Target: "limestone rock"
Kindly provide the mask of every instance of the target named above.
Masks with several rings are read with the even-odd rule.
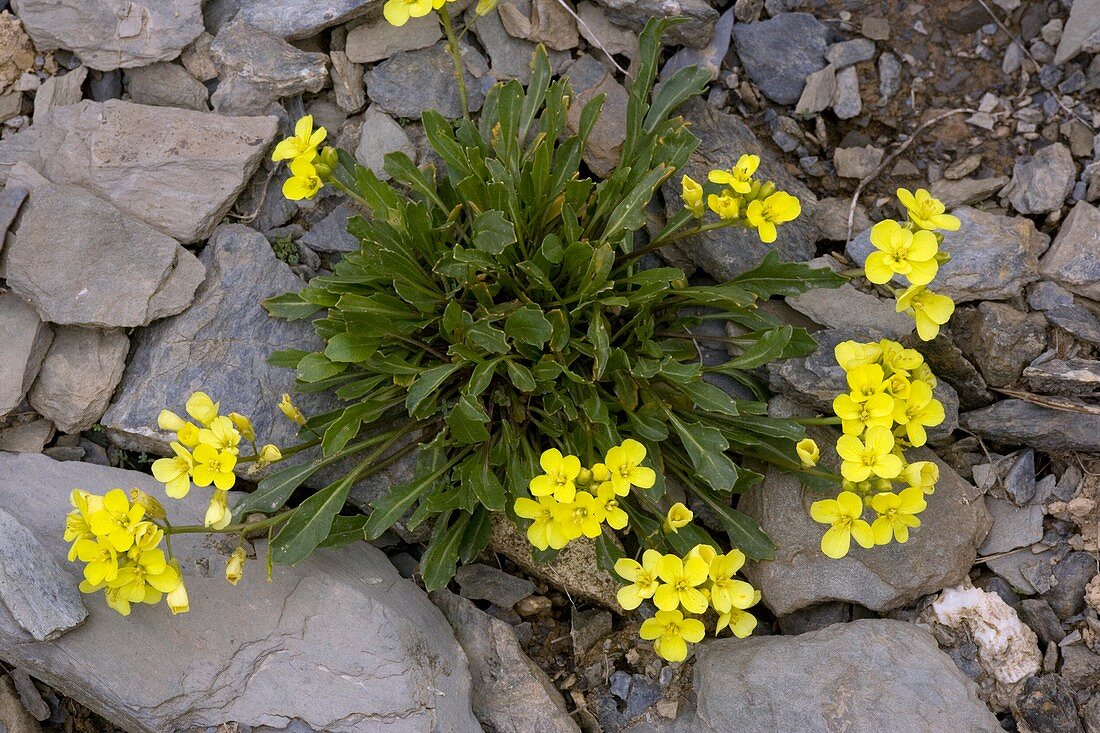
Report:
[[[449,118],[456,118],[462,115],[459,93],[455,81],[455,72],[452,58],[441,43],[425,49],[397,53],[365,73],[368,96],[375,105],[394,116],[419,119],[425,110],[432,109]],[[463,46],[465,78],[470,106],[473,111],[479,110],[484,99],[484,93],[473,72],[476,67],[485,67],[485,60],[471,47]]]
[[[307,233],[300,240],[315,251],[324,253],[357,251],[359,247],[359,241],[347,231],[348,218],[354,213],[346,202],[338,205],[325,217],[313,225]]]
[[[301,51],[278,36],[236,19],[220,30],[211,45],[210,54],[219,71],[220,81],[217,90],[210,99],[215,110],[224,114],[261,114],[277,99],[309,92],[319,92],[328,80],[327,57],[322,53]]]
[[[236,18],[263,30],[289,40],[303,39],[313,36],[326,28],[346,22],[380,9],[385,0],[281,0],[274,2],[267,0],[240,0]]]
[[[390,176],[384,169],[385,156],[390,153],[399,152],[405,153],[415,164],[416,158],[416,149],[405,130],[392,117],[371,106],[363,117],[360,140],[354,154],[356,159],[360,164],[374,172],[382,181],[389,180]]]
[[[0,418],[18,407],[35,379],[53,338],[53,333],[48,325],[42,321],[33,307],[13,292],[0,293],[0,333],[4,334],[4,358],[0,360]]]
[[[102,71],[139,66],[175,58],[203,29],[201,0],[144,0],[140,3],[111,0],[13,0],[13,9],[40,52],[61,49],[73,51],[88,67]]]
[[[1041,313],[1024,313],[1006,304],[994,302],[981,302],[977,308],[960,308],[950,323],[951,332],[967,357],[978,367],[987,383],[995,387],[1009,386],[1019,380],[1025,367],[1042,354],[1047,346],[1047,320]]]
[[[176,313],[186,308],[204,275],[194,256],[169,237],[119,211],[109,203],[76,187],[43,182],[32,192],[2,258],[8,285],[35,306],[45,319],[56,324],[104,327],[131,327],[145,325],[157,318]]]
[[[601,44],[610,53],[616,55],[620,54],[632,59],[638,55],[638,39],[637,34],[610,21],[607,9],[589,0],[583,0],[577,4],[577,13],[581,21],[578,25],[580,34],[592,47],[599,48]]]
[[[78,185],[105,199],[129,215],[186,244],[208,238],[268,152],[278,126],[275,118],[235,117],[177,109],[141,105],[115,100],[101,103],[86,101],[52,110],[42,122],[0,142],[0,178],[6,179],[12,165],[22,160],[54,183]]]
[[[32,421],[13,425],[0,430],[0,450],[15,453],[41,453],[46,445],[53,437],[55,433],[54,427],[49,420],[40,418]]]
[[[367,103],[363,78],[363,68],[361,64],[351,62],[345,53],[340,51],[330,51],[330,60],[332,65],[331,74],[337,105],[343,111],[349,113],[359,112]]]
[[[129,80],[129,92],[132,101],[139,104],[169,107],[177,107],[205,112],[209,109],[208,102],[208,91],[204,85],[183,67],[173,63],[163,62],[130,70],[126,74]]]
[[[567,74],[576,97],[568,112],[568,123],[571,130],[576,131],[579,126],[582,108],[594,97],[601,94],[605,97],[600,116],[593,128],[584,151],[584,160],[597,176],[606,177],[617,167],[625,137],[626,112],[628,100],[628,94],[624,87],[616,81],[608,67],[591,55],[583,55],[569,67]]]
[[[1058,234],[1040,262],[1040,272],[1045,279],[1056,281],[1076,293],[1094,300],[1100,300],[1100,209],[1084,201],[1079,201],[1062,224]]]
[[[137,607],[128,619],[109,609],[100,596],[87,596],[89,617],[83,625],[50,643],[36,643],[0,608],[0,655],[133,733],[212,729],[231,720],[255,730],[327,731],[331,733],[433,731],[440,733],[481,733],[470,707],[470,683],[464,656],[444,618],[419,589],[401,578],[382,553],[366,543],[318,552],[292,568],[277,567],[269,583],[260,560],[251,560],[238,587],[227,586],[222,572],[229,549],[195,535],[183,535],[172,542],[187,584],[191,611],[174,618],[163,605]],[[68,497],[75,485],[100,494],[116,486],[135,487],[162,497],[163,487],[149,475],[83,463],[59,463],[40,455],[0,455],[0,484],[6,510],[38,537],[50,537],[49,552],[75,590],[80,574],[78,566],[66,563],[67,546],[56,539],[59,519],[69,510]],[[168,504],[173,515],[184,522],[203,515],[206,492],[193,490],[185,499]],[[134,654],[133,639],[140,639],[142,653]]]
[[[88,67],[81,66],[64,75],[50,77],[44,82],[35,93],[33,122],[40,122],[51,109],[79,102],[82,96],[82,85],[88,74]]]
[[[537,44],[526,34],[522,38],[513,36],[504,25],[502,12],[495,12],[478,18],[472,27],[490,59],[492,76],[498,80],[515,79],[526,85],[530,80],[533,55]],[[571,55],[567,52],[546,48],[552,69],[556,72],[572,60]],[[518,14],[525,19],[530,16],[530,0],[512,0],[507,6],[515,9]],[[477,17],[473,7],[466,14],[468,23]],[[630,33],[619,28],[621,33]]]
[[[960,415],[960,426],[987,440],[1008,445],[1025,445],[1038,450],[1100,452],[1100,415],[1060,410],[1016,399],[1006,399],[984,408]]]
[[[371,63],[383,60],[399,52],[416,50],[432,46],[442,39],[442,32],[438,18],[433,13],[421,18],[411,18],[404,26],[397,28],[381,17],[357,26],[348,31],[345,48],[345,52],[349,60],[356,63]],[[480,35],[481,21],[473,29]]]
[[[799,101],[807,77],[826,66],[825,55],[827,43],[828,28],[809,13],[781,13],[768,20],[735,25],[733,29],[734,46],[748,76],[767,98],[779,104],[792,105]]]
[[[1002,194],[1007,196],[1014,209],[1021,214],[1041,214],[1059,210],[1073,188],[1076,178],[1076,169],[1070,149],[1061,143],[1055,143],[1039,150],[1034,156],[1017,159],[1014,165],[1012,179]]]
[[[1096,0],[1074,0],[1070,14],[1065,24],[1054,58],[1054,63],[1058,65],[1063,64],[1081,52],[1087,40],[1100,30],[1100,2]]]
[[[30,403],[39,414],[48,418],[64,433],[79,433],[92,427],[104,413],[112,395],[122,376],[129,347],[129,339],[121,330],[104,331],[71,327],[59,327],[29,397]]]
[[[714,33],[714,27],[719,17],[718,13],[703,0],[596,0],[607,8],[608,18],[615,24],[629,28],[636,32],[641,32],[649,18],[671,17],[686,18],[685,22],[669,30],[663,38],[664,43],[671,45],[681,45],[697,48],[705,46]]]

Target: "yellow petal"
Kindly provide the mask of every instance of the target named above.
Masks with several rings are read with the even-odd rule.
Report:
[[[835,528],[830,528],[823,536],[821,542],[821,551],[827,556],[834,559],[839,559],[844,557],[848,553],[850,546],[851,535],[848,531]]]

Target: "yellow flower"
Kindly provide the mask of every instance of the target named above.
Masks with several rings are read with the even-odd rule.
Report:
[[[108,587],[104,589],[105,599],[109,607],[124,616],[129,616],[131,612],[131,603],[125,596],[125,589]],[[81,587],[81,592],[95,592],[99,588],[86,588],[82,582]]]
[[[243,547],[238,547],[233,552],[227,562],[225,573],[226,580],[232,585],[236,585],[241,580],[246,560],[246,553]]]
[[[475,7],[475,12],[478,17],[481,17],[493,11],[499,3],[499,0],[478,0],[478,1]]]
[[[217,530],[223,529],[231,523],[232,515],[228,505],[228,492],[223,490],[214,490],[204,518],[204,526]]]
[[[693,512],[681,502],[676,502],[668,510],[663,526],[666,533],[672,533],[676,532],[681,528],[686,526],[693,520]]]
[[[924,361],[923,356],[914,349],[905,348],[899,342],[883,339],[879,344],[882,351],[881,362],[888,373],[908,376],[910,372],[920,366]]]
[[[876,395],[884,393],[886,388],[884,371],[879,364],[867,364],[848,371],[846,377],[847,383],[851,391],[850,398],[857,403],[866,402]]]
[[[189,612],[189,600],[185,584],[182,576],[179,576],[178,584],[167,594],[166,603],[173,615]],[[179,575],[178,566],[176,566],[177,575]]]
[[[838,395],[833,401],[833,409],[835,413],[842,421],[842,430],[844,434],[857,436],[862,434],[868,427],[875,426],[886,428],[891,428],[893,424],[894,400],[891,396],[884,393],[876,393],[862,402],[858,402],[849,394]]]
[[[251,442],[255,440],[255,432],[252,424],[249,418],[236,412],[231,412],[228,416],[234,426],[243,438]]]
[[[896,311],[908,313],[914,317],[918,336],[924,341],[931,341],[937,337],[940,327],[949,321],[955,309],[955,304],[952,299],[944,295],[934,293],[922,285],[912,285],[897,298]]]
[[[785,192],[780,191],[769,196],[762,201],[758,199],[749,203],[746,212],[746,217],[750,225],[757,228],[761,241],[765,243],[773,243],[777,237],[776,225],[794,220],[801,214],[800,204],[797,198]]]
[[[688,651],[687,644],[700,642],[705,637],[705,627],[701,621],[691,618],[684,618],[679,610],[658,610],[654,617],[645,620],[641,625],[640,634],[642,639],[654,641],[654,651],[665,660],[672,662],[680,662],[686,659]]]
[[[186,404],[186,409],[189,415],[201,424],[205,426],[209,425],[218,415],[220,403],[214,402],[205,392],[197,391],[190,396]]]
[[[662,582],[654,594],[654,603],[660,610],[671,611],[682,605],[690,613],[703,613],[708,607],[707,598],[698,587],[708,580],[709,567],[707,561],[700,557],[693,557],[685,559],[669,554],[662,557],[657,564],[657,573]]]
[[[133,504],[139,505],[144,509],[146,516],[156,519],[162,519],[166,518],[166,513],[163,507],[156,498],[137,488],[133,488],[130,492],[130,499]]]
[[[554,520],[561,530],[570,541],[583,535],[590,538],[598,537],[602,531],[600,524],[605,518],[602,507],[589,492],[581,491],[575,493],[574,501],[567,503],[559,503],[552,509]]]
[[[720,614],[716,624],[715,635],[728,626],[736,638],[747,638],[757,626],[757,619],[750,613],[744,610],[732,607],[728,612]],[[754,599],[751,605],[755,605],[761,599],[761,593],[757,589],[754,593]]]
[[[760,161],[759,155],[742,155],[734,167],[730,170],[713,170],[709,172],[708,179],[713,183],[728,185],[734,191],[741,194],[748,194],[751,190],[752,177],[759,165]]]
[[[874,343],[860,343],[850,340],[839,343],[834,349],[834,355],[837,362],[846,372],[859,367],[875,363],[882,355],[881,345]]]
[[[293,159],[289,165],[292,176],[283,183],[282,190],[284,197],[289,200],[294,201],[305,199],[312,199],[322,188],[323,184],[314,165],[304,157]]]
[[[190,488],[190,474],[194,467],[194,459],[184,446],[177,442],[170,443],[176,457],[157,459],[152,465],[152,472],[155,479],[165,484],[167,495],[172,498],[180,499],[186,496]]]
[[[884,220],[873,227],[870,235],[871,243],[877,250],[869,255],[865,263],[865,272],[867,279],[876,284],[886,284],[896,274],[905,276],[913,285],[925,285],[933,280],[938,270],[938,263],[935,257],[938,251],[938,241],[932,232],[921,230],[914,233],[892,220]]]
[[[235,482],[233,471],[238,457],[228,450],[219,450],[211,445],[203,443],[196,447],[193,456],[195,463],[192,473],[194,483],[201,488],[214,484],[219,490],[227,490],[233,486]]]
[[[91,515],[89,523],[92,531],[97,537],[105,537],[117,552],[126,552],[134,543],[134,534],[136,526],[144,517],[144,509],[139,505],[131,506],[126,494],[120,489],[112,489],[103,498],[102,507]]]
[[[911,445],[915,447],[923,446],[927,441],[926,427],[939,426],[946,419],[943,405],[933,397],[933,390],[926,383],[918,381],[912,384],[909,400],[898,402],[895,408],[893,418],[899,425],[899,429],[904,431]]]
[[[729,196],[726,192],[720,195],[710,194],[707,199],[707,206],[724,221],[729,221],[736,220],[740,215],[740,199]]]
[[[410,18],[418,18],[428,15],[433,8],[433,0],[388,0],[385,5],[383,11],[384,16],[391,25],[398,27],[404,26]]]
[[[716,550],[708,544],[696,544],[684,557],[685,562],[696,557],[703,559],[709,567],[718,555]]]
[[[904,374],[896,373],[886,379],[884,393],[896,400],[907,400],[911,391],[911,382]]]
[[[607,453],[604,463],[611,474],[609,478],[616,493],[622,496],[627,495],[631,486],[646,489],[650,488],[655,484],[656,475],[653,469],[639,465],[646,457],[646,447],[637,441],[632,439],[627,439],[620,446],[612,447]]]
[[[702,218],[705,212],[703,204],[703,187],[689,176],[685,175],[682,178],[682,199],[686,207],[692,214],[696,218]]]
[[[120,590],[121,595],[131,603],[141,603],[154,604],[159,603],[164,594],[175,589],[179,583],[179,574],[175,567],[168,564],[162,550],[154,549],[142,552],[132,563],[120,568],[117,577],[109,585]]]
[[[867,549],[874,545],[873,533],[869,524],[862,519],[863,505],[859,495],[849,491],[842,491],[835,500],[823,500],[815,502],[811,505],[810,514],[814,521],[831,525],[822,538],[821,549],[826,556],[836,559],[844,557],[849,551],[851,538],[855,538],[858,544]]]
[[[326,137],[327,133],[325,128],[321,127],[313,131],[313,115],[305,115],[296,122],[294,135],[283,140],[276,145],[272,155],[272,161],[290,160],[303,158],[309,163],[316,155],[318,146]]]
[[[803,466],[809,468],[815,467],[820,459],[820,449],[813,439],[807,438],[800,441],[796,444],[796,452]]]
[[[284,393],[278,406],[281,412],[290,420],[300,425],[305,425],[306,419],[300,409],[294,405],[289,394]]]
[[[166,409],[162,409],[158,415],[158,427],[161,429],[175,432],[180,430],[188,423],[184,419],[175,413]]]
[[[555,524],[553,510],[557,503],[552,496],[542,496],[535,500],[524,497],[517,498],[514,504],[514,510],[518,517],[533,520],[527,530],[527,536],[532,545],[541,550],[546,550],[549,546],[559,550],[566,545],[569,540],[565,535]]]
[[[143,521],[134,526],[134,544],[127,553],[131,559],[135,559],[142,552],[156,548],[162,542],[164,535],[164,531],[154,523],[149,521]]]
[[[889,492],[877,493],[871,500],[872,506],[879,516],[872,524],[875,545],[888,545],[893,537],[899,543],[905,543],[908,539],[910,527],[920,527],[921,521],[915,516],[928,507],[920,488],[911,487],[902,491],[900,495]]]
[[[910,375],[911,381],[921,381],[933,388],[937,387],[938,381],[931,369],[927,364],[922,364],[912,370]]]
[[[277,462],[282,459],[282,454],[278,447],[272,444],[265,444],[260,451],[260,461],[267,463],[272,463]]]
[[[83,573],[85,578],[90,584],[97,585],[114,580],[118,573],[118,554],[113,544],[105,537],[100,536],[94,539],[81,539],[74,544],[75,556],[82,562],[86,563]]]
[[[614,568],[617,575],[632,582],[618,590],[617,597],[618,602],[624,610],[632,610],[638,607],[643,601],[652,597],[659,586],[657,575],[657,567],[661,557],[661,553],[652,549],[647,549],[643,554],[641,563],[628,558],[622,558],[616,561]]]
[[[177,438],[180,444],[188,448],[193,448],[199,444],[199,439],[200,429],[192,423],[187,422],[177,433]]]
[[[598,484],[601,484],[610,480],[610,472],[604,463],[596,463],[591,467],[592,480]]]
[[[906,209],[910,221],[921,229],[928,230],[940,229],[954,232],[960,228],[961,222],[957,217],[944,213],[945,205],[940,201],[932,197],[926,189],[918,189],[914,194],[903,188],[899,188],[896,193],[900,202]]]
[[[710,563],[709,576],[712,584],[710,590],[710,605],[720,614],[727,613],[733,608],[749,608],[755,601],[755,590],[749,583],[733,578],[734,574],[740,570],[745,562],[745,554],[735,549],[728,553],[717,557]]]
[[[919,461],[907,465],[903,470],[901,477],[909,486],[920,488],[924,494],[933,494],[939,478],[939,469],[937,464],[931,461]]]
[[[841,472],[844,478],[858,483],[865,480],[872,475],[887,479],[894,478],[900,474],[902,467],[902,460],[892,452],[895,444],[894,438],[889,429],[883,427],[875,426],[867,429],[863,440],[853,435],[842,435],[837,442],[837,451],[842,459]]]
[[[537,497],[551,495],[560,502],[571,503],[574,499],[576,492],[575,482],[580,473],[581,463],[577,456],[570,455],[564,456],[558,449],[547,449],[540,457],[540,465],[544,473],[531,479],[529,483],[529,489],[532,495]]]
[[[597,488],[595,500],[604,517],[604,522],[614,530],[623,530],[629,522],[629,517],[625,510],[619,505],[619,496],[615,492],[610,482],[606,481]]]
[[[77,557],[75,542],[84,539],[94,539],[95,535],[92,531],[90,525],[90,516],[102,507],[102,497],[95,496],[75,488],[70,495],[70,503],[75,509],[67,515],[64,536],[66,542],[74,543],[69,552],[68,559],[72,563]]]
[[[224,416],[220,416],[213,419],[207,428],[200,430],[199,435],[200,443],[213,447],[220,451],[227,451],[235,455],[238,454],[241,434],[234,426],[234,421]]]

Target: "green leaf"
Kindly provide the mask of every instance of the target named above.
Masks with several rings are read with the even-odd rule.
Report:
[[[345,546],[355,542],[364,540],[364,529],[367,519],[365,515],[356,515],[352,516],[335,516],[328,537],[317,547],[324,548],[333,548]]]
[[[505,332],[495,327],[487,320],[479,320],[470,325],[466,331],[466,336],[470,342],[490,353],[503,354],[509,353],[510,349]]]
[[[491,210],[482,213],[477,216],[474,223],[473,244],[479,250],[494,255],[501,255],[507,247],[517,241],[515,230],[511,222],[507,220],[501,211]]]
[[[269,298],[262,301],[262,305],[272,316],[290,321],[302,319],[307,317],[320,310],[318,306],[303,300],[300,294],[295,292],[291,292]]]
[[[774,249],[770,250],[761,264],[755,268],[734,277],[728,281],[727,285],[735,285],[764,299],[777,295],[786,297],[799,294],[815,288],[835,288],[845,283],[847,279],[827,268],[815,268],[799,263],[783,263]]]
[[[344,504],[352,482],[352,477],[357,474],[352,473],[311,496],[299,505],[289,520],[275,536],[271,542],[270,553],[273,562],[282,565],[293,565],[305,558],[323,541],[328,537],[333,520]]]
[[[405,514],[408,509],[430,488],[443,471],[438,469],[411,481],[392,486],[385,496],[371,503],[372,511],[364,528],[364,535],[369,540],[375,540]]]
[[[776,545],[760,526],[756,520],[723,502],[703,487],[695,491],[718,516],[733,546],[743,552],[749,558],[755,560],[769,560],[774,558]]]
[[[691,398],[694,404],[701,409],[738,417],[739,413],[735,400],[723,390],[702,380],[679,384],[680,390]]]
[[[233,509],[233,515],[242,518],[250,513],[259,512],[270,514],[281,509],[293,493],[305,480],[324,465],[324,461],[315,461],[288,466],[267,476],[258,483],[256,490],[244,497]]]
[[[678,70],[667,80],[663,82],[653,98],[650,109],[644,121],[643,128],[645,132],[651,133],[668,118],[675,109],[688,99],[702,93],[711,79],[710,72],[693,65]]]
[[[764,365],[782,355],[791,339],[794,327],[788,325],[764,332],[753,345],[740,354],[719,367],[719,371],[738,369],[744,370],[751,369]]]
[[[490,436],[488,429],[489,416],[481,405],[468,395],[462,395],[446,418],[446,422],[451,431],[452,438],[456,444],[461,445],[478,444],[488,440]]]
[[[670,415],[670,421],[679,436],[696,472],[711,486],[720,491],[729,492],[737,481],[737,468],[725,453],[729,446],[728,442],[718,429],[701,423],[688,423]]]
[[[287,349],[273,352],[267,359],[267,363],[277,367],[295,369],[297,365],[309,352],[299,349]]]
[[[347,365],[343,363],[334,363],[321,353],[310,353],[303,357],[297,366],[297,378],[308,383],[317,382],[340,374],[345,370]]]
[[[492,526],[491,512],[480,506],[475,511],[465,530],[462,542],[459,548],[459,559],[463,564],[473,562],[489,544]]]
[[[529,368],[511,359],[506,360],[506,366],[509,378],[513,385],[522,392],[533,392],[537,386],[534,376]]]
[[[453,578],[456,569],[460,547],[463,539],[465,530],[470,518],[468,514],[460,513],[459,519],[439,533],[434,535],[420,562],[420,570],[426,590],[430,592],[443,587]]]
[[[419,408],[425,401],[434,396],[439,387],[454,373],[462,367],[458,364],[445,364],[425,371],[420,374],[410,388],[405,403],[406,409],[411,415],[417,413]]]
[[[324,353],[327,358],[334,362],[361,362],[370,358],[378,348],[378,340],[372,336],[359,333],[345,332],[337,334],[329,340]]]
[[[524,306],[511,313],[505,321],[504,332],[517,342],[530,345],[541,349],[546,342],[550,340],[553,330],[551,323],[537,306]]]
[[[469,485],[481,504],[488,509],[494,511],[504,511],[506,504],[506,496],[504,487],[492,468],[487,447],[483,447],[478,453],[472,455],[460,464],[459,469],[461,480]]]

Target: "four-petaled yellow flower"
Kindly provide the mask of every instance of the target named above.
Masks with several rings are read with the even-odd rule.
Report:
[[[815,467],[820,459],[820,449],[814,440],[810,438],[806,438],[796,443],[796,452],[803,467],[810,468]]]
[[[283,183],[282,190],[284,197],[292,201],[296,201],[304,199],[312,199],[323,186],[321,179],[315,166],[304,157],[293,159],[289,164],[289,168],[292,175]]]
[[[834,355],[837,362],[845,372],[876,362],[882,355],[882,349],[879,343],[860,343],[850,340],[839,343],[834,349]]]
[[[868,427],[877,426],[889,429],[893,425],[894,400],[890,395],[880,392],[873,395],[861,402],[857,401],[849,394],[838,395],[833,402],[834,413],[842,419],[842,430],[844,434],[857,436],[862,434]]]
[[[619,501],[620,497],[615,492],[609,480],[600,485],[597,489],[595,497],[599,512],[603,514],[605,523],[614,530],[622,530],[628,525],[629,517],[625,510],[621,507]]]
[[[115,580],[118,574],[118,552],[113,544],[105,537],[101,536],[92,539],[82,539],[77,541],[73,547],[76,557],[82,562],[87,563],[84,569],[84,577],[91,584],[98,585]]]
[[[814,521],[831,525],[822,538],[821,549],[826,556],[836,559],[844,557],[849,552],[851,539],[855,538],[858,544],[865,548],[874,547],[874,536],[870,525],[862,519],[863,503],[858,495],[849,491],[842,491],[835,500],[828,499],[815,502],[811,505],[810,514]]]
[[[186,404],[186,410],[190,416],[205,426],[209,425],[218,415],[220,403],[214,402],[206,393],[199,391],[195,391],[189,398]]]
[[[872,507],[879,515],[871,525],[875,544],[880,545],[888,544],[893,537],[900,544],[908,541],[910,527],[920,527],[921,521],[916,515],[928,508],[922,490],[917,487],[910,487],[903,490],[900,495],[889,492],[877,493],[871,500]]]
[[[410,18],[419,18],[428,15],[433,9],[433,0],[388,0],[383,9],[384,18],[392,25],[398,27],[404,26]]]
[[[906,209],[910,221],[921,229],[926,230],[942,229],[948,231],[955,231],[960,228],[961,222],[957,217],[944,213],[945,205],[940,201],[932,197],[926,189],[918,189],[914,194],[904,188],[899,188],[896,192],[899,201]]]
[[[682,606],[691,613],[703,613],[708,606],[708,599],[698,587],[708,580],[709,572],[708,563],[700,557],[694,557],[683,559],[674,555],[664,555],[657,564],[657,574],[662,582],[653,595],[654,604],[660,609],[668,611]]]
[[[164,594],[173,591],[179,583],[179,574],[175,567],[167,563],[164,553],[158,549],[144,551],[130,565],[120,568],[114,584],[121,590],[121,595],[131,603],[141,603],[154,604],[159,603]]]
[[[724,193],[720,195],[714,194],[710,194],[707,199],[707,206],[724,221],[730,221],[738,219],[740,215],[740,200]]]
[[[926,427],[939,426],[945,420],[945,411],[943,405],[933,397],[933,390],[925,382],[912,383],[909,399],[903,402],[899,401],[894,409],[893,420],[899,423],[899,432],[903,431],[911,445],[915,447],[923,446],[927,441]]]
[[[640,638],[654,641],[654,651],[665,660],[672,662],[681,662],[687,658],[688,648],[687,644],[700,642],[705,634],[705,628],[702,622],[693,618],[685,618],[679,610],[658,610],[654,617],[645,620],[641,625]]]
[[[757,618],[745,610],[737,608],[731,608],[728,612],[720,614],[716,624],[715,635],[720,632],[728,626],[736,638],[747,638],[757,626]],[[758,603],[761,598],[760,590],[755,590],[752,602],[749,607]]]
[[[855,482],[861,482],[873,475],[886,479],[891,479],[900,475],[903,465],[902,460],[893,453],[895,441],[889,429],[883,427],[875,426],[867,429],[863,440],[853,435],[844,435],[837,441],[837,451],[842,460],[841,473],[845,479]]]
[[[752,177],[761,162],[759,156],[748,154],[740,156],[739,160],[731,170],[713,170],[709,172],[708,179],[713,183],[727,185],[735,192],[741,194],[748,194],[752,189]]]
[[[641,465],[646,456],[646,449],[644,445],[634,439],[626,439],[621,445],[611,448],[607,453],[604,463],[610,473],[609,479],[615,492],[621,496],[627,495],[631,486],[646,489],[653,487],[656,481],[656,474],[654,470]]]
[[[573,501],[576,494],[576,487],[575,482],[580,473],[581,467],[580,459],[573,455],[564,456],[559,450],[553,448],[544,451],[540,457],[540,465],[544,473],[531,479],[529,486],[532,495],[537,497],[546,496],[553,496],[557,501],[568,503]]]
[[[875,396],[884,393],[886,388],[884,371],[880,365],[876,364],[866,364],[849,370],[846,375],[846,380],[850,390],[850,398],[857,403],[863,403]]]
[[[552,509],[555,523],[559,525],[569,540],[575,539],[583,535],[590,538],[598,537],[602,533],[601,524],[605,517],[602,505],[587,491],[577,491],[572,502],[558,504]]]
[[[294,135],[283,140],[276,145],[272,155],[272,161],[292,160],[302,158],[309,162],[317,155],[317,149],[321,142],[326,138],[327,132],[323,126],[313,131],[313,115],[305,115],[296,122]]]
[[[549,547],[560,549],[568,543],[569,539],[555,524],[553,510],[557,503],[551,496],[542,496],[535,500],[525,497],[518,497],[514,504],[514,510],[518,517],[533,520],[527,529],[527,536],[532,545],[541,550],[545,550]]]
[[[212,446],[220,451],[227,451],[236,455],[239,451],[239,444],[241,435],[234,425],[234,421],[225,416],[220,416],[213,419],[207,428],[201,429],[199,433],[200,443]]]
[[[620,588],[617,594],[617,601],[624,610],[632,610],[638,607],[643,601],[652,597],[658,588],[657,568],[662,556],[657,550],[647,549],[643,554],[641,563],[628,558],[622,558],[616,561],[614,568],[618,575],[631,583]]]
[[[955,303],[950,297],[932,292],[923,285],[911,285],[896,300],[896,312],[909,312],[914,318],[918,335],[924,341],[931,341],[937,337],[941,326],[947,323],[955,309]]]
[[[702,218],[705,212],[703,201],[703,189],[701,185],[689,176],[685,175],[682,178],[682,192],[681,196],[686,208],[690,211],[695,218]]]
[[[201,488],[214,484],[219,490],[227,490],[235,484],[235,476],[233,472],[238,457],[228,450],[219,450],[211,445],[203,443],[196,447],[193,456],[195,463],[192,473],[194,483]]]
[[[929,461],[917,461],[906,466],[901,475],[902,479],[906,482],[908,486],[920,488],[924,494],[933,494],[939,478],[939,469],[936,463]]]
[[[711,606],[720,614],[728,613],[733,608],[742,609],[750,607],[755,601],[755,590],[749,583],[733,578],[734,574],[742,568],[746,559],[743,553],[735,549],[728,553],[717,557],[710,562],[709,575],[711,581],[710,596]]]
[[[681,502],[676,502],[668,510],[663,526],[665,533],[673,533],[686,526],[691,522],[694,516],[692,511]]]
[[[876,284],[886,284],[897,274],[905,276],[913,285],[926,285],[934,279],[938,270],[936,255],[938,251],[938,243],[935,235],[930,231],[920,230],[914,233],[892,220],[883,220],[871,229],[870,240],[876,251],[867,256],[864,269],[867,279]]]
[[[144,509],[139,505],[131,506],[125,492],[120,489],[112,489],[103,498],[102,507],[90,516],[89,525],[96,536],[106,538],[117,552],[125,552],[133,546],[135,526],[144,518]]]
[[[797,218],[801,212],[800,204],[797,198],[785,192],[780,191],[769,196],[762,201],[758,199],[749,203],[746,212],[746,217],[749,223],[757,229],[762,242],[770,244],[776,240],[777,236],[776,224],[790,222]]]

